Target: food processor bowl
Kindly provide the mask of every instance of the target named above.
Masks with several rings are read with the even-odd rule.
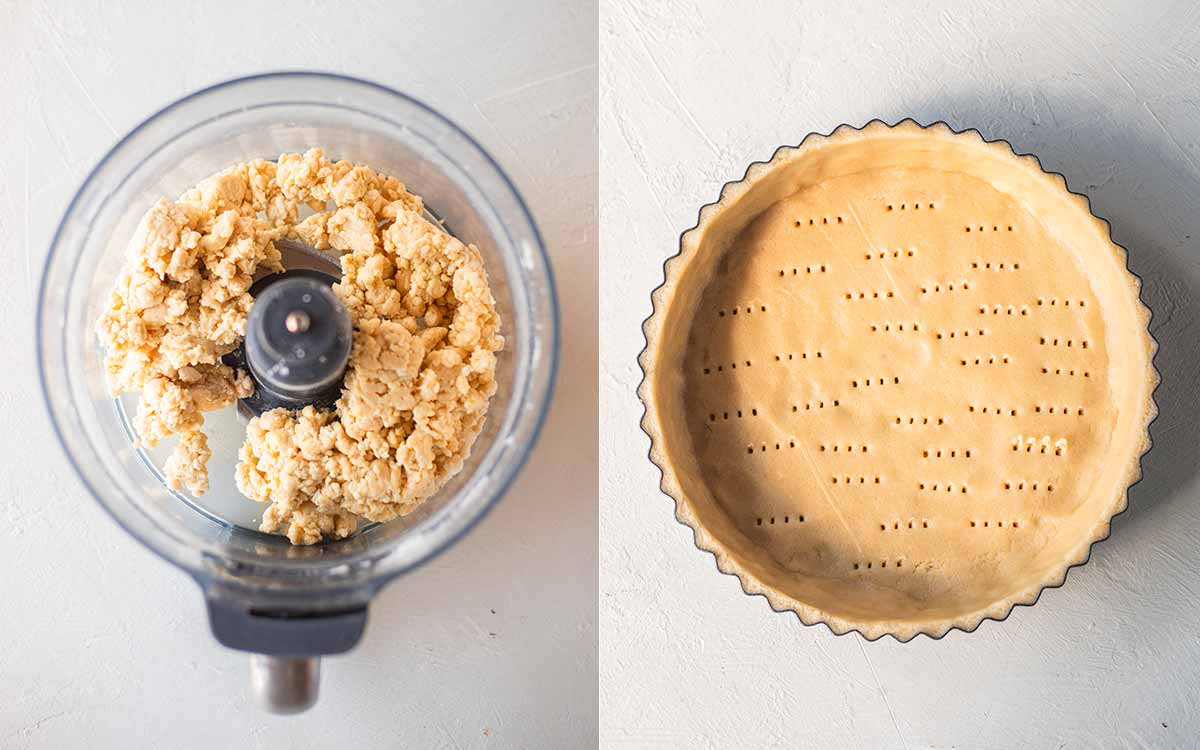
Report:
[[[558,317],[551,271],[535,222],[509,179],[475,140],[433,109],[410,97],[376,84],[331,73],[287,72],[241,78],[204,89],[163,108],[128,134],[99,162],[70,203],[54,237],[43,276],[37,313],[38,360],[46,403],[62,445],[88,489],[126,531],[163,558],[192,575],[205,594],[213,633],[225,646],[253,653],[253,689],[269,709],[284,712],[303,710],[316,699],[317,667],[312,658],[349,650],[362,634],[369,600],[387,581],[427,560],[465,533],[507,489],[529,454],[545,416],[552,389],[558,353]],[[160,197],[174,198],[207,176],[239,162],[305,150],[320,145],[331,159],[362,163],[401,180],[457,238],[478,247],[486,266],[507,342],[497,364],[498,387],[479,438],[459,475],[408,515],[383,524],[368,524],[345,540],[307,547],[291,546],[286,538],[262,533],[224,508],[247,508],[253,516],[266,506],[229,496],[233,483],[215,454],[209,465],[214,489],[201,499],[168,489],[153,455],[137,447],[130,424],[138,396],[110,397],[105,380],[102,348],[94,330],[125,259],[126,246],[144,212]],[[237,425],[235,416],[206,414],[206,423]]]

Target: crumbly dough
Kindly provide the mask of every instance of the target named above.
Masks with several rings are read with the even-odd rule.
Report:
[[[678,516],[697,529],[697,544],[716,553],[721,570],[738,574],[748,592],[765,594],[776,609],[794,609],[805,622],[826,621],[837,633],[859,628],[867,637],[933,635],[1005,615],[1014,603],[1030,603],[1103,537],[1137,473],[1152,415],[1152,345],[1136,282],[1102,222],[1031,159],[1016,159],[1006,145],[907,123],[895,128],[877,124],[781,150],[770,164],[753,166],[745,181],[727,187],[718,206],[704,209],[699,227],[684,235],[681,255],[671,261],[646,331],[646,425],[667,491],[679,501]]]
[[[208,489],[206,463],[211,454],[202,430],[204,412],[224,407],[254,392],[250,377],[221,363],[221,357],[240,345],[253,299],[247,292],[257,275],[284,270],[274,240],[289,236],[340,254],[342,279],[333,287],[351,314],[355,336],[341,397],[334,411],[276,409],[250,421],[237,470],[237,486],[248,498],[270,504],[263,515],[261,530],[285,533],[294,544],[308,544],[352,534],[361,518],[382,522],[409,512],[459,471],[481,427],[495,388],[496,354],[503,346],[498,315],[479,252],[423,218],[423,202],[397,181],[361,165],[329,161],[319,148],[300,154],[282,154],[276,162],[258,160],[234,166],[207,179],[175,201],[161,200],[145,215],[130,244],[126,268],[112,291],[110,306],[96,326],[107,351],[105,365],[111,392],[141,391],[135,427],[141,442],[151,447],[172,434],[182,438],[164,468],[170,486],[201,494]],[[316,212],[299,221],[302,205]]]

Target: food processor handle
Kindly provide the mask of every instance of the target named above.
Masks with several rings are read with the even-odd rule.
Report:
[[[343,653],[355,646],[361,637],[367,618],[366,597],[354,603],[347,601],[336,607],[314,608],[311,603],[303,607],[295,602],[269,604],[240,596],[220,585],[210,583],[205,589],[211,629],[219,642],[226,647],[250,653],[250,676],[252,693],[262,708],[273,713],[290,714],[302,712],[314,705],[319,695],[320,656]]]
[[[284,715],[303,712],[315,704],[319,695],[320,657],[286,657],[261,654],[253,654],[250,658],[250,681],[255,700],[262,708],[272,713]]]

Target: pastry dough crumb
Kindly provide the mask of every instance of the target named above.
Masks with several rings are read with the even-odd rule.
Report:
[[[185,433],[167,461],[164,469],[170,486],[179,491],[185,484],[189,491],[196,495],[202,495],[208,490],[209,482],[206,466],[211,454],[206,435],[198,430]]]

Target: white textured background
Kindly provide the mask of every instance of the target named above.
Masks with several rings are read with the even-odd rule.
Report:
[[[594,744],[597,729],[596,426],[596,5],[592,2],[281,3],[0,1],[0,253],[8,281],[0,297],[0,474],[0,748],[442,748],[582,747]],[[114,141],[157,108],[199,87],[239,75],[281,68],[317,68],[365,76],[423,98],[473,133],[512,175],[541,225],[558,275],[566,336],[556,402],[536,453],[509,495],[471,535],[430,565],[393,583],[373,604],[367,633],[355,652],[325,660],[321,701],[312,712],[296,718],[266,717],[248,702],[246,656],[217,646],[209,632],[200,592],[191,581],[126,537],[83,490],[56,445],[37,391],[30,315],[48,241],[65,205],[85,174]]]
[[[1015,748],[1193,748],[1200,745],[1200,464],[1200,57],[1200,7],[1197,3],[1037,1],[734,3],[603,1],[601,9],[600,123],[603,269],[601,288],[601,742],[608,747]],[[661,264],[724,182],[741,178],[747,165],[815,130],[907,116],[978,128],[1040,158],[1090,197],[1145,280],[1143,296],[1153,310],[1163,382],[1145,479],[1088,566],[1072,571],[1064,588],[1045,592],[1038,606],[944,639],[870,643],[771,612],[763,599],[743,596],[736,579],[718,574],[711,556],[693,548],[690,530],[677,524],[646,454],[649,440],[638,430],[640,324],[650,311],[650,291],[662,281]]]

